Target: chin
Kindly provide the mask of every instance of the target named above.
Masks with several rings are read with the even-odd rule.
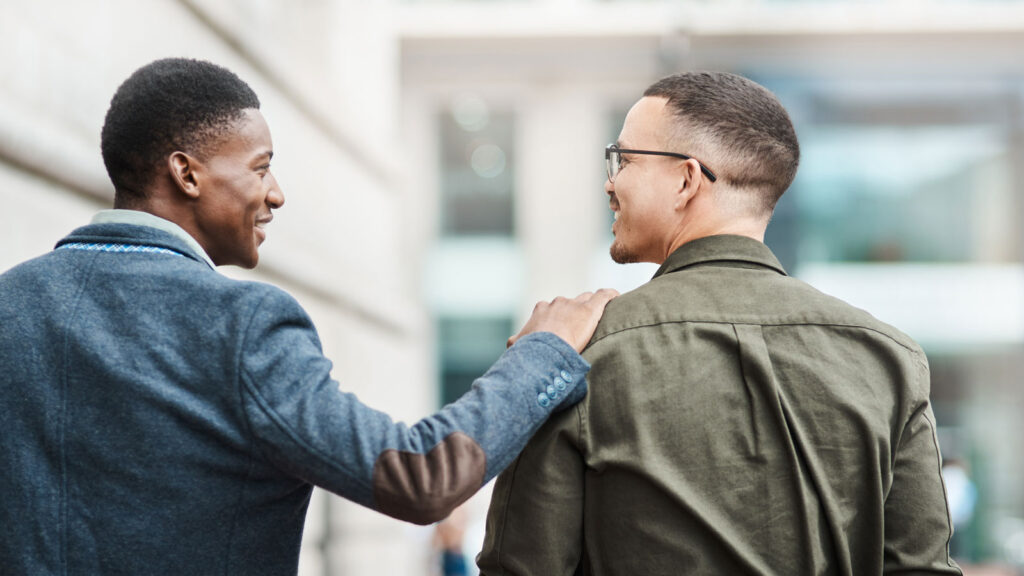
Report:
[[[217,266],[224,265],[233,265],[245,269],[251,269],[255,268],[259,260],[259,253],[254,251],[252,254],[239,254],[229,262],[217,262]]]
[[[634,253],[617,241],[614,241],[611,246],[609,251],[611,259],[615,262],[621,264],[634,263],[639,261],[635,253]]]

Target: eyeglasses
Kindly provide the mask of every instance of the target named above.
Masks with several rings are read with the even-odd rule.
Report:
[[[621,168],[622,154],[637,154],[667,156],[687,160],[693,159],[692,157],[684,154],[669,152],[654,151],[627,149],[621,149],[615,144],[609,144],[605,149],[606,169],[609,182],[613,182]],[[699,161],[697,161],[701,170],[708,178],[711,182],[715,182],[717,179],[716,175],[712,172]]]

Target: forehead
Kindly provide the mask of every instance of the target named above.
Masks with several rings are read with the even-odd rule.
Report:
[[[627,115],[619,139],[620,147],[643,149],[650,146],[659,146],[665,143],[670,120],[667,99],[662,97],[643,97],[630,110]]]

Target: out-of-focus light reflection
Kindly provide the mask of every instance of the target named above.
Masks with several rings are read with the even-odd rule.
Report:
[[[474,149],[471,155],[470,162],[472,168],[476,174],[483,178],[494,178],[500,175],[504,172],[506,164],[506,154],[500,147],[494,144],[481,144]]]
[[[456,96],[453,100],[451,106],[451,114],[458,125],[463,129],[469,132],[478,132],[486,128],[490,120],[490,113],[488,105],[479,95],[471,93],[466,93]]]

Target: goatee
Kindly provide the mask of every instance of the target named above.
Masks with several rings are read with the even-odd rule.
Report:
[[[609,252],[613,261],[620,264],[634,263],[638,261],[636,255],[628,250],[628,249],[615,239],[611,245]]]

